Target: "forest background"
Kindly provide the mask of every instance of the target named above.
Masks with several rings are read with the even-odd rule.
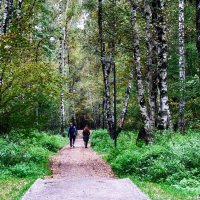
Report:
[[[32,176],[32,170],[28,170],[26,166],[18,164],[24,159],[21,152],[20,154],[10,152],[19,152],[14,144],[21,144],[21,140],[31,143],[27,138],[37,138],[39,133],[43,131],[64,135],[69,122],[75,122],[80,129],[87,123],[92,129],[107,128],[112,139],[116,139],[114,122],[113,91],[114,87],[113,76],[113,66],[116,66],[116,92],[117,130],[120,138],[125,133],[120,130],[129,131],[134,131],[133,135],[137,134],[139,130],[145,130],[145,135],[142,139],[147,143],[156,143],[156,138],[163,134],[163,140],[169,141],[164,137],[173,138],[174,142],[179,141],[176,131],[180,131],[184,141],[182,147],[191,153],[185,160],[189,162],[187,169],[188,176],[183,175],[176,179],[176,184],[184,180],[182,186],[192,188],[195,196],[199,190],[193,190],[198,184],[200,158],[198,152],[200,121],[200,61],[200,48],[199,41],[200,27],[199,0],[186,0],[184,5],[182,0],[168,1],[157,0],[147,1],[131,1],[121,0],[117,1],[73,0],[64,1],[1,0],[0,5],[0,132],[1,136],[0,159],[0,168],[4,173],[2,180],[9,176]],[[56,149],[63,145],[63,138],[58,138],[59,142],[55,144]],[[54,150],[54,145],[42,143],[47,147]],[[150,104],[154,94],[154,107]],[[161,108],[162,100],[167,107]],[[180,157],[175,159],[181,164]],[[157,170],[168,168],[161,166]],[[161,181],[165,182],[167,178],[165,176]],[[168,184],[175,184],[169,180]],[[43,151],[43,156],[48,154]],[[180,77],[181,71],[184,76]],[[148,45],[152,43],[152,48]],[[164,79],[162,74],[164,69]],[[190,148],[185,147],[190,144]],[[183,152],[179,148],[178,152]],[[33,163],[34,158],[29,163]],[[167,73],[167,82],[165,79]],[[143,146],[138,148],[142,150]],[[164,152],[160,151],[159,155]]]

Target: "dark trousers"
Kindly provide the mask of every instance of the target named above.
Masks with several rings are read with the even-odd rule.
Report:
[[[76,137],[77,136],[70,136],[70,147],[74,146],[75,141]]]
[[[85,148],[87,148],[88,143],[89,139],[89,136],[83,136],[84,144],[85,144]]]

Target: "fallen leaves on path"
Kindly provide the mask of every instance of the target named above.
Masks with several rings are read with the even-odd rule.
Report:
[[[76,140],[75,144],[75,148],[70,148],[69,145],[65,147],[56,155],[52,158],[51,166],[52,174],[53,174],[51,178],[60,178],[67,177],[71,178],[76,177],[114,177],[114,175],[112,171],[110,166],[102,159],[100,155],[93,151],[89,145],[89,148],[84,148],[83,140],[79,137],[80,138]]]

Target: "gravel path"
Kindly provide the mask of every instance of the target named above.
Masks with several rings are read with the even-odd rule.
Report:
[[[79,136],[75,143],[75,148],[70,148],[69,145],[65,147],[55,156],[52,159],[51,169],[53,173],[52,177],[47,177],[43,181],[42,179],[38,179],[25,194],[22,200],[150,200],[147,196],[141,192],[139,188],[135,185],[128,179],[117,179],[114,175],[109,165],[96,153],[90,148],[84,148],[83,140]],[[80,130],[79,133],[80,136]]]

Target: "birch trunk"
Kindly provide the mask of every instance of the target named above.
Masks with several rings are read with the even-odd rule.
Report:
[[[62,13],[63,9],[62,0],[60,0],[59,3],[59,17],[58,19],[60,35],[59,38],[59,54],[58,58],[59,66],[59,72],[62,77],[63,75],[63,42],[62,25]],[[64,96],[63,87],[61,90],[61,97],[60,114],[61,131],[61,133],[64,137],[64,124],[65,118],[64,120],[65,114],[64,116],[65,111],[64,106]]]
[[[125,116],[127,111],[128,105],[129,100],[132,87],[133,76],[134,71],[133,70],[130,72],[128,84],[125,95],[124,99],[124,103],[123,104],[121,113],[120,117],[119,128],[121,129],[123,128]]]
[[[20,19],[21,19],[21,16],[22,4],[23,1],[22,0],[18,0],[18,4],[17,13],[17,18]]]
[[[111,31],[111,35],[109,41],[111,49],[110,56],[110,68],[112,72],[113,76],[113,102],[112,100],[113,105],[111,110],[112,118],[112,137],[115,141],[116,144],[117,135],[116,130],[117,123],[116,117],[117,119],[116,105],[116,65],[114,61],[115,51],[116,46],[115,44],[116,26],[116,19],[115,12],[116,4],[116,0],[112,0],[111,3],[112,7],[111,12],[111,16],[112,16],[110,25]]]
[[[105,77],[105,97],[106,101],[105,105],[106,111],[106,116],[107,126],[108,132],[109,132],[112,139],[114,139],[114,135],[113,131],[114,129],[113,116],[111,104],[110,89],[110,82],[109,77],[111,68],[111,64],[110,62],[106,62],[104,75]]]
[[[13,0],[10,0],[9,5],[9,23],[11,29],[12,27],[13,13]]]
[[[151,130],[154,130],[155,126],[156,105],[157,91],[157,73],[153,68],[153,49],[154,51],[152,32],[152,14],[151,7],[148,0],[144,0],[144,10],[146,22],[146,37],[147,55],[147,66],[148,74],[147,79],[148,91],[149,109],[149,115],[151,126]]]
[[[185,127],[185,121],[184,117],[185,107],[185,97],[184,99],[185,93],[184,95],[185,87],[185,55],[184,38],[184,0],[179,0],[179,71],[180,89],[180,94],[179,111],[179,129],[183,134]]]
[[[63,11],[62,6],[62,0],[60,0],[59,3],[59,14],[58,18],[59,28],[59,35],[60,33],[59,38],[59,55],[58,59],[59,63],[59,73],[62,74],[63,72],[63,56],[62,58],[63,54],[63,38],[62,23],[62,9]]]
[[[198,52],[198,56],[199,64],[198,63],[199,69],[199,86],[200,84],[200,0],[196,0],[196,33],[197,31],[196,36],[196,44]]]
[[[103,75],[104,80],[105,94],[105,103],[106,119],[107,129],[112,139],[114,139],[113,132],[113,118],[111,106],[110,91],[110,83],[109,78],[111,65],[110,62],[106,62],[106,55],[105,48],[105,44],[103,40],[103,21],[102,16],[103,12],[102,5],[102,0],[98,0],[98,17],[99,35],[99,39],[101,55],[101,59]]]
[[[69,72],[68,65],[70,64],[66,61],[70,61],[67,58],[67,53],[68,55],[70,54],[66,52],[68,52],[69,48],[68,33],[68,1],[66,1],[66,10],[65,25],[64,35],[63,50],[63,58],[64,70],[64,74],[66,74],[66,76]]]
[[[132,17],[131,18],[132,29],[133,39],[133,46],[134,52],[133,56],[135,61],[136,67],[136,75],[137,85],[138,101],[140,110],[144,124],[144,127],[146,131],[147,135],[147,141],[149,142],[151,141],[152,133],[150,121],[147,110],[144,93],[144,88],[142,78],[141,65],[140,58],[141,60],[140,55],[139,40],[138,35],[136,29],[136,14],[137,6],[134,1],[135,0],[130,0],[131,8],[131,13]]]
[[[158,57],[157,55],[158,63],[158,67],[159,75],[158,73],[159,84],[160,96],[159,115],[160,119],[159,121],[159,125],[158,125],[160,129],[172,128],[171,116],[170,111],[168,99],[167,82],[167,62],[168,52],[167,48],[166,27],[166,23],[164,17],[164,12],[165,6],[163,0],[153,0],[153,3],[156,9],[157,17],[156,31],[157,33],[157,51]]]
[[[4,8],[3,15],[3,19],[1,27],[0,35],[2,35],[6,33],[7,32],[7,28],[9,15],[9,1],[8,0],[4,0]]]
[[[17,11],[18,27],[18,28],[20,31],[21,33],[21,20],[22,16],[21,18],[22,6],[23,0],[18,0]]]

